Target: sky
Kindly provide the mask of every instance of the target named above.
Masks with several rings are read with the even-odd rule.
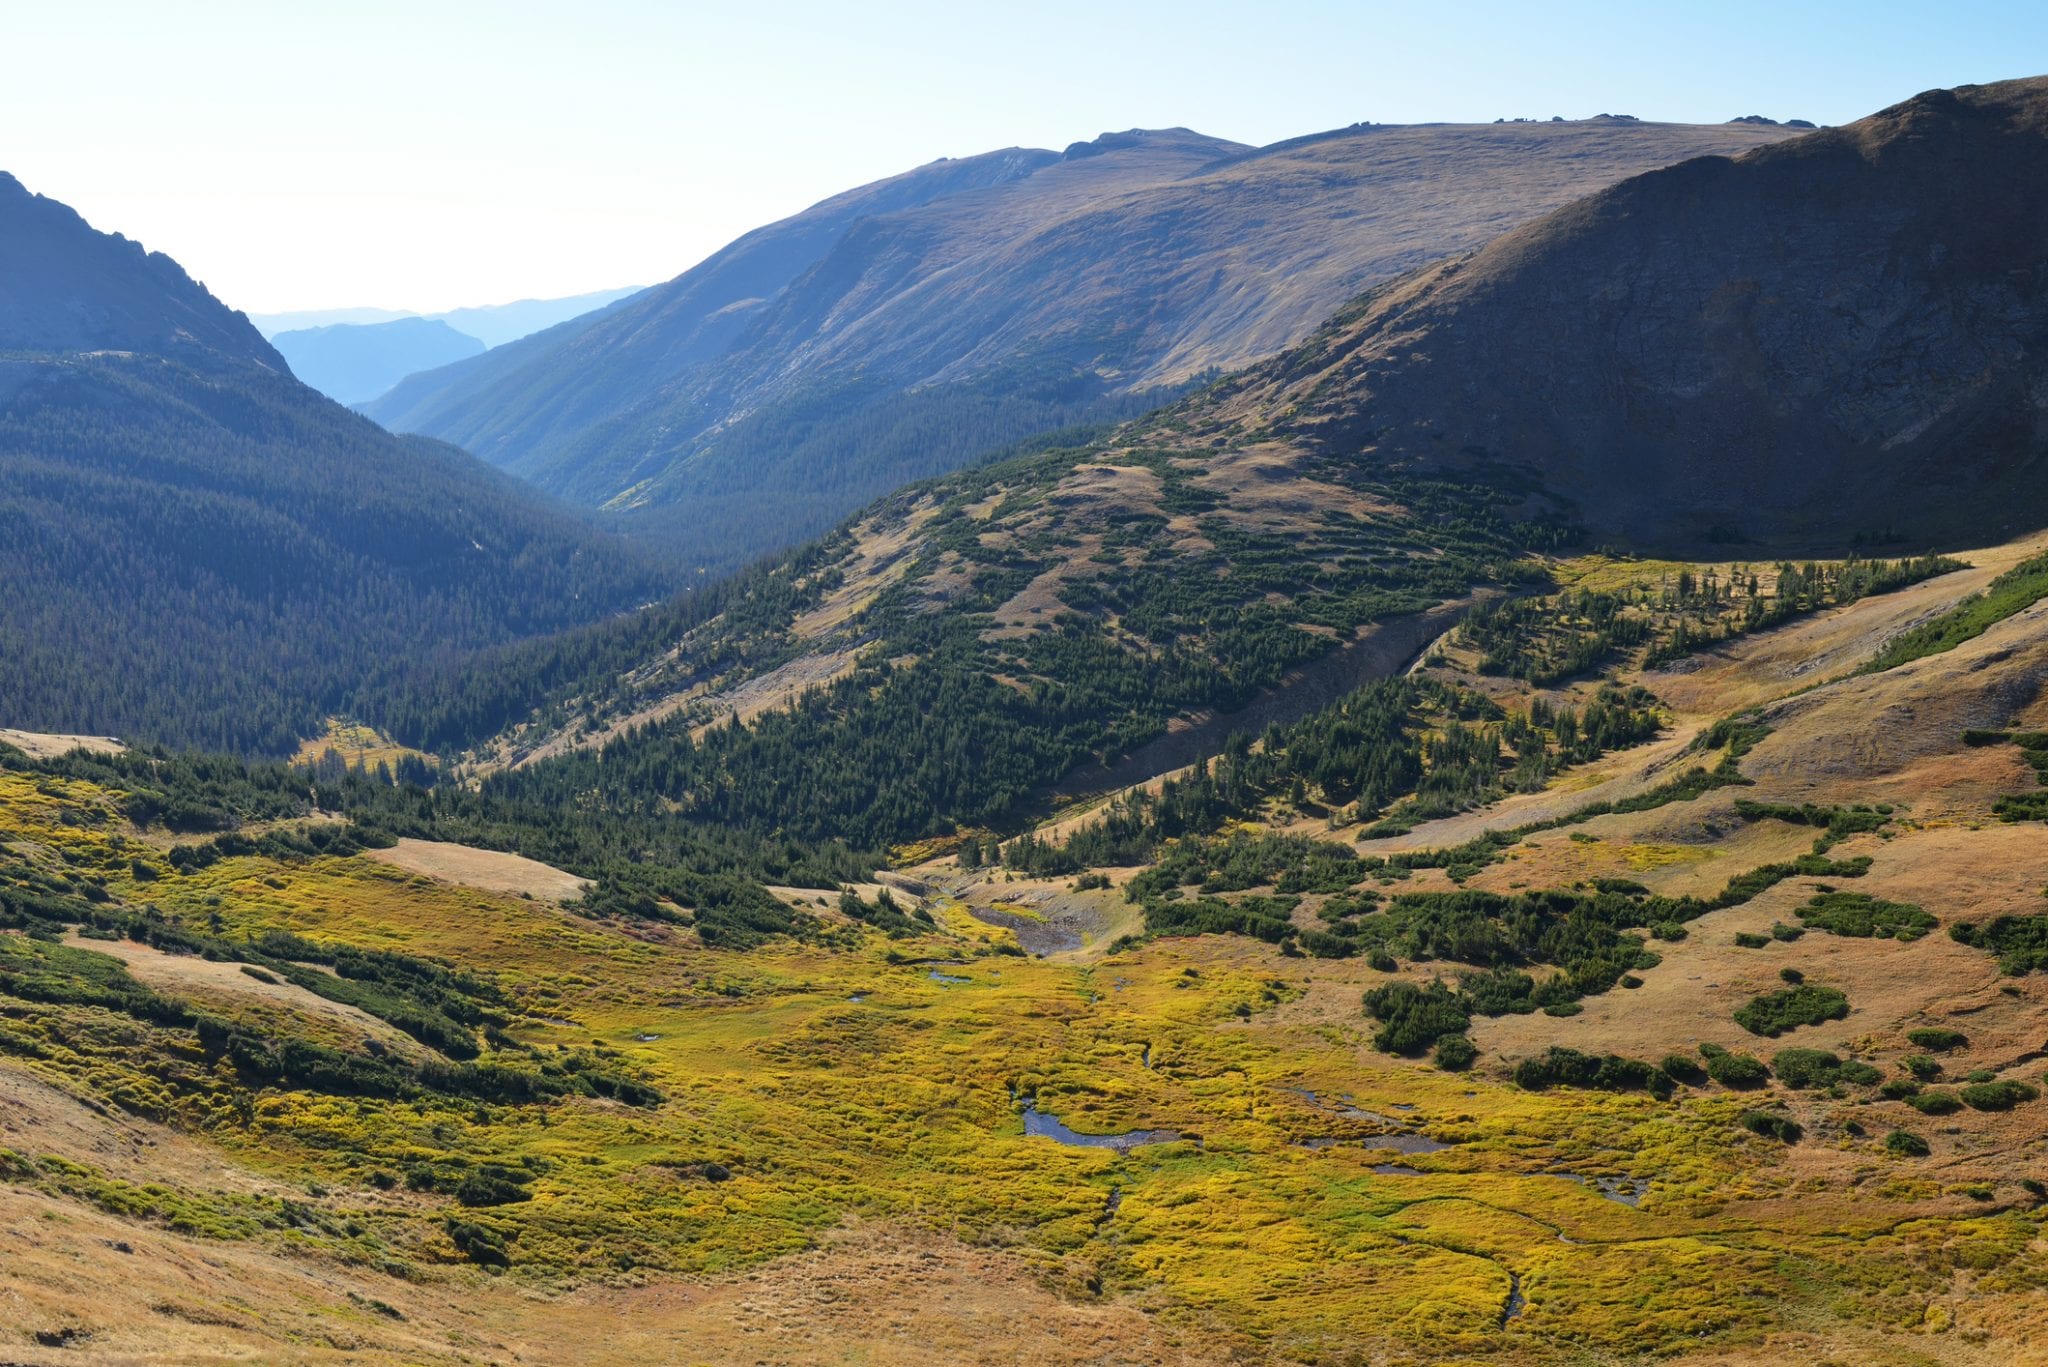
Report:
[[[1742,114],[1843,123],[1928,88],[2048,72],[2048,5],[2036,0],[1571,3],[1134,0],[1130,3],[686,3],[614,0],[314,4],[283,0],[0,0],[0,38],[10,59],[0,89],[0,170],[177,260],[232,306],[252,312],[363,306],[429,311],[667,280],[742,233],[844,189],[930,161],[1013,145],[1059,148],[1108,130],[1182,125],[1256,145],[1364,120],[1390,123],[1626,113],[1657,120],[1717,122]]]

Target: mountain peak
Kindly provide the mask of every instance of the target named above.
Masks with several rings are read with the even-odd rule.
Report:
[[[1213,138],[1190,129],[1176,126],[1164,129],[1134,129],[1105,132],[1092,140],[1072,143],[1061,154],[1068,161],[1090,158],[1109,152],[1151,146],[1170,146],[1191,145],[1224,147],[1224,140]]]
[[[283,372],[287,366],[244,316],[226,307],[171,259],[119,234],[100,233],[68,205],[29,191],[16,177],[0,171],[0,349],[43,352],[116,350],[259,365]]]

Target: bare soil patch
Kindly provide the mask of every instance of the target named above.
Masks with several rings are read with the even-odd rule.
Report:
[[[437,880],[482,890],[557,902],[576,899],[590,886],[589,881],[520,855],[474,848],[458,844],[403,838],[390,848],[365,851],[367,858]]]
[[[81,749],[97,754],[120,754],[127,748],[119,741],[111,737],[36,732],[0,727],[0,744],[10,745],[36,760],[51,759]]]
[[[196,955],[169,954],[133,941],[87,939],[72,933],[65,938],[65,944],[118,958],[138,982],[174,994],[256,999],[281,1005],[299,1013],[343,1023],[407,1054],[418,1053],[418,1046],[408,1037],[385,1022],[353,1006],[329,1000],[280,978],[267,982],[245,973],[241,964],[204,959]]]

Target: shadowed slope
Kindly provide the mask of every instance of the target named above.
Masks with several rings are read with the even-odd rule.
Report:
[[[1246,376],[1224,410],[1255,424],[1290,411],[1290,431],[1375,464],[1479,455],[1531,468],[1607,533],[1678,547],[1752,539],[1816,550],[1889,540],[1957,542],[2027,529],[2048,519],[2043,395],[2048,388],[2048,79],[1929,92],[1857,123],[1728,159],[1703,159],[1639,177],[1361,301],[1303,349]]]

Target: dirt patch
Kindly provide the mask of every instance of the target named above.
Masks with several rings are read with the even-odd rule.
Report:
[[[272,1190],[277,1188],[224,1161],[219,1151],[180,1134],[77,1097],[8,1063],[0,1063],[0,1146],[35,1155],[55,1154],[125,1180],[198,1183],[244,1191]],[[14,1255],[12,1249],[0,1259],[0,1268]]]
[[[858,1227],[834,1235],[823,1248],[766,1266],[746,1277],[702,1285],[670,1283],[638,1288],[588,1290],[554,1301],[530,1303],[527,1331],[548,1345],[546,1360],[572,1367],[667,1362],[830,1363],[895,1364],[1006,1364],[1015,1367],[1219,1363],[1230,1360],[1227,1339],[1162,1323],[1128,1301],[1075,1299],[1058,1296],[1025,1261],[1000,1250],[970,1247],[945,1236],[886,1228]]]
[[[826,685],[854,671],[857,654],[851,649],[804,656],[725,692],[705,695],[702,702],[718,711],[714,720],[693,728],[692,735],[699,738],[714,725],[724,724],[735,714],[745,723],[769,711],[792,706],[806,691]]]
[[[189,1238],[38,1191],[0,1186],[0,1356],[22,1367],[155,1367],[199,1363],[355,1364],[364,1367],[518,1361],[520,1349],[493,1327],[507,1293],[480,1295],[461,1281],[408,1281],[371,1270],[284,1254],[259,1244]],[[546,1352],[525,1360],[553,1360]]]
[[[578,898],[590,885],[590,881],[522,856],[449,843],[403,838],[390,848],[365,851],[366,857],[394,867],[456,885],[561,903]]]
[[[0,727],[0,744],[12,746],[36,760],[53,759],[80,749],[96,754],[122,754],[126,747],[116,739],[109,737],[35,732]]]
[[[148,986],[174,994],[253,999],[279,1004],[299,1013],[343,1023],[407,1054],[416,1054],[419,1048],[408,1036],[356,1007],[330,1000],[279,978],[266,982],[243,971],[241,964],[204,959],[196,955],[172,955],[129,940],[101,940],[84,938],[75,934],[65,936],[65,944],[119,958],[133,977]]]
[[[1363,519],[1399,514],[1398,506],[1337,484],[1308,478],[1302,473],[1312,456],[1306,448],[1284,443],[1268,443],[1216,454],[1206,462],[1207,469],[1191,481],[1195,486],[1226,497],[1222,512],[1231,522],[1249,529],[1272,531],[1323,523],[1335,512]]]
[[[882,590],[902,579],[911,567],[918,549],[917,534],[939,509],[929,500],[884,530],[879,519],[870,519],[855,529],[856,547],[843,565],[845,580],[815,607],[795,617],[791,631],[797,639],[812,640],[831,634],[865,609]]]

